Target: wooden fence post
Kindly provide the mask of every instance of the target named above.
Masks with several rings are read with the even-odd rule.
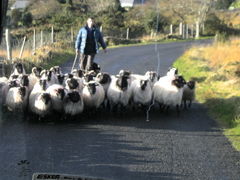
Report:
[[[23,52],[25,44],[26,39],[26,35],[23,40],[23,42],[19,56],[19,59],[23,58],[22,57]]]
[[[196,25],[196,31],[195,38],[198,39],[199,37],[199,22],[197,20]]]
[[[170,28],[170,35],[174,34],[173,33],[173,25],[171,23]]]
[[[41,30],[41,41],[40,42],[42,48],[43,45],[43,30]]]
[[[12,50],[10,40],[11,42],[11,36],[9,30],[10,29],[6,29],[6,39],[7,53],[7,58],[8,60],[12,60]]]
[[[179,25],[179,34],[181,37],[182,33],[182,21]]]
[[[51,43],[54,43],[54,29],[52,25],[51,30]]]
[[[33,54],[35,52],[36,48],[36,29],[34,29],[33,34]]]
[[[189,36],[188,35],[188,24],[186,24],[186,38],[187,40]]]
[[[127,28],[127,32],[126,37],[127,41],[129,38],[129,28]]]

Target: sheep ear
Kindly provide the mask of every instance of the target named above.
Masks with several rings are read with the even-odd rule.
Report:
[[[38,68],[34,67],[32,69],[32,73],[36,73],[37,69]]]

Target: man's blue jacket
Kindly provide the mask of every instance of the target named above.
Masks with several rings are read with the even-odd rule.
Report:
[[[80,53],[84,53],[84,50],[86,45],[87,35],[87,31],[86,27],[82,27],[79,31],[75,44],[75,49],[81,50],[80,51]],[[97,28],[93,27],[95,43],[96,45],[96,52],[98,52],[99,46],[100,45],[98,44],[99,42],[103,49],[107,48],[106,47],[106,45],[104,41],[101,33]]]

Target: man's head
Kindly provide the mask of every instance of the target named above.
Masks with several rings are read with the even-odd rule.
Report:
[[[94,22],[93,17],[92,19],[91,17],[87,19],[87,25],[90,29],[91,28],[94,26]]]

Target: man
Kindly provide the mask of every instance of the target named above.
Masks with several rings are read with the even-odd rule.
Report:
[[[107,52],[106,45],[103,39],[101,32],[95,27],[94,22],[92,18],[89,18],[88,17],[86,26],[81,28],[77,36],[75,47],[77,56],[80,52],[80,69],[84,71],[84,72],[89,71],[93,68],[92,67],[93,61],[95,56],[98,51],[99,47],[99,42],[105,53]]]

